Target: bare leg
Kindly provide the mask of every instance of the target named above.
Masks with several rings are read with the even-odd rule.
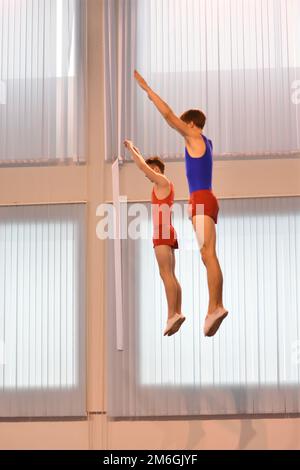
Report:
[[[219,307],[223,307],[222,291],[223,289],[223,278],[220,266],[216,253],[216,230],[214,221],[208,216],[201,215],[193,217],[193,225],[196,233],[203,262],[206,268],[209,293],[209,299],[208,314],[212,313]]]
[[[161,278],[164,284],[166,295],[168,307],[168,319],[172,318],[176,314],[177,298],[177,284],[173,274],[173,270],[172,247],[165,245],[155,247],[155,253],[159,268]]]
[[[174,250],[172,250],[172,269],[174,278],[177,285],[177,296],[176,309],[176,313],[181,314],[182,300],[182,292],[181,287],[175,273],[175,269],[176,261]]]
[[[185,321],[185,317],[182,313],[181,309],[182,299],[182,292],[181,287],[176,277],[175,270],[175,265],[176,263],[174,250],[172,250],[172,268],[174,279],[176,283],[177,287],[177,297],[176,308],[177,320],[173,327],[169,330],[168,336],[171,336],[178,332],[181,326],[184,322]]]

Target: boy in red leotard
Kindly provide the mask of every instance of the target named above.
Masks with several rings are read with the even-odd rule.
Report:
[[[164,284],[168,306],[168,318],[164,334],[170,336],[177,332],[185,320],[185,318],[181,311],[181,288],[175,274],[175,257],[174,250],[178,248],[177,236],[172,223],[172,208],[174,200],[174,188],[172,183],[168,180],[164,174],[165,164],[157,157],[151,158],[145,161],[140,152],[131,141],[126,140],[124,144],[131,154],[138,167],[153,184],[152,199],[152,205],[153,227],[154,231],[153,242],[155,253],[159,268],[161,278]]]

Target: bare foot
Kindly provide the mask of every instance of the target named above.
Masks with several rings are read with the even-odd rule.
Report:
[[[180,323],[179,328],[183,321],[182,317],[185,319],[184,317],[176,313],[175,312],[174,316],[168,319],[166,327],[164,332],[164,336],[169,335],[169,334],[173,328],[176,328]]]
[[[212,313],[207,315],[205,320],[204,331],[205,336],[211,337],[214,336],[220,327],[223,321],[227,316],[228,315],[228,311],[223,307],[219,307]]]
[[[181,313],[179,316],[178,320],[174,325],[168,334],[168,336],[171,336],[175,334],[179,330],[181,326],[184,322],[186,319],[186,317]]]

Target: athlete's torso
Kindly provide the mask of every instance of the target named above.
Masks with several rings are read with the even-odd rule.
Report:
[[[185,155],[186,173],[188,181],[190,193],[200,190],[212,190],[212,179],[213,159],[212,154],[213,148],[211,140],[207,139],[206,136],[202,135],[205,145],[205,152],[203,156],[199,157],[191,157],[189,153],[187,148],[185,148]]]
[[[167,197],[160,199],[156,196],[154,187],[152,193],[152,208],[153,224],[156,226],[161,225],[165,225],[167,224],[172,225],[172,208],[174,201],[174,187],[172,182],[170,182],[170,191]]]

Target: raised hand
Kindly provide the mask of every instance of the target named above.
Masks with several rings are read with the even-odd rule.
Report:
[[[125,148],[129,150],[131,153],[135,153],[139,155],[141,155],[141,154],[138,148],[134,145],[132,141],[128,140],[125,140],[124,143]]]
[[[124,145],[128,150],[133,149],[134,145],[133,147],[133,142],[129,140],[125,140],[124,143]]]

